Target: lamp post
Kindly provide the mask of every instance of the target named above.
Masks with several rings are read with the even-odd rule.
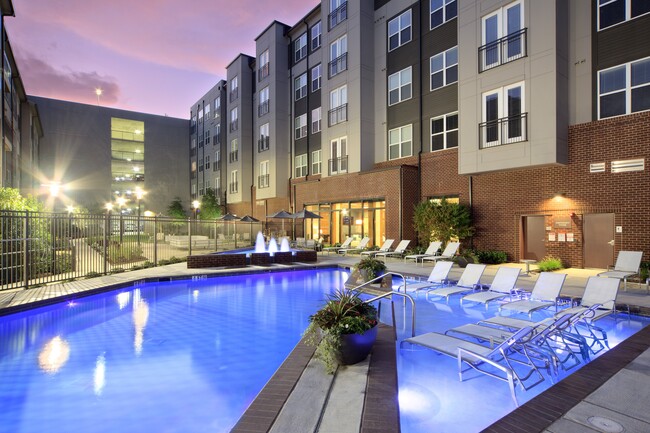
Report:
[[[201,203],[197,200],[194,200],[192,203],[193,208],[194,212],[194,217],[195,221],[198,217],[198,214]]]
[[[97,97],[97,104],[99,107],[100,103],[100,96],[101,96],[103,92],[101,88],[96,88],[95,91],[95,93]]]
[[[126,198],[122,197],[118,197],[116,200],[117,203],[119,208],[120,218],[120,228],[119,226],[120,234],[119,241],[121,246],[123,240],[123,233],[124,229],[123,218],[122,208],[126,203],[127,202]]]
[[[136,198],[137,202],[137,240],[138,248],[140,245],[140,230],[141,208],[141,201],[144,196],[147,193],[138,187],[135,191]]]

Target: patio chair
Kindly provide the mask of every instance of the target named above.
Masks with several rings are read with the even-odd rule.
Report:
[[[520,313],[527,313],[531,318],[533,312],[553,306],[557,307],[557,301],[566,278],[566,274],[561,273],[541,272],[528,299],[510,302],[503,304],[499,307],[499,311],[505,310]]]
[[[322,251],[327,251],[329,256],[329,252],[332,251],[338,252],[338,250],[349,248],[351,243],[353,239],[352,237],[347,237],[345,241],[339,246],[332,246],[323,248]]]
[[[404,287],[406,292],[415,292],[419,293],[420,290],[443,286],[448,283],[448,276],[454,262],[445,261],[441,261],[436,263],[429,276],[425,282],[411,283],[406,282],[399,288]]]
[[[442,297],[445,297],[447,303],[449,301],[449,297],[456,294],[460,294],[476,290],[479,288],[480,279],[486,267],[484,264],[468,264],[464,270],[460,278],[456,284],[450,286],[429,290],[427,292],[427,300],[430,295]]]
[[[340,254],[347,255],[347,253],[358,252],[366,251],[365,250],[369,242],[370,242],[370,238],[368,237],[364,237],[359,243],[357,246],[338,250],[337,253]]]
[[[432,241],[429,245],[425,252],[422,254],[413,254],[404,256],[404,262],[411,259],[415,260],[415,264],[420,259],[424,257],[433,256],[437,255],[437,253],[441,246],[442,242],[438,241]]]
[[[463,304],[463,301],[467,301],[479,303],[483,303],[487,310],[489,306],[489,302],[507,297],[512,297],[512,293],[516,291],[515,285],[521,271],[519,268],[509,267],[499,267],[493,280],[488,290],[486,291],[469,294],[461,298],[460,303]]]
[[[615,278],[624,281],[624,291],[627,291],[627,278],[639,274],[640,264],[644,253],[640,251],[620,251],[619,253],[614,267],[605,272],[596,274],[601,277]]]
[[[436,256],[432,256],[422,257],[421,260],[422,264],[424,264],[424,261],[433,261],[434,263],[440,260],[449,260],[453,259],[457,252],[459,248],[460,244],[459,242],[449,242],[441,254]]]
[[[538,371],[537,367],[529,355],[524,342],[531,338],[534,328],[528,327],[516,332],[509,338],[492,348],[459,338],[435,332],[427,333],[403,340],[400,344],[401,349],[404,343],[422,346],[451,357],[457,358],[459,378],[463,382],[463,373],[471,369],[508,383],[513,402],[518,406],[515,390],[515,383],[519,384],[522,390],[527,390],[544,381],[544,376]],[[523,375],[513,368],[513,362],[523,365],[529,370]],[[525,384],[529,379],[533,379],[533,383]],[[463,364],[467,364],[467,368],[463,369]]]
[[[409,240],[402,240],[395,249],[394,251],[379,252],[375,254],[375,258],[382,257],[386,259],[389,257],[399,256],[401,258],[404,254],[408,246],[411,241]]]
[[[383,252],[388,252],[394,242],[394,239],[387,239],[384,243],[379,250],[373,251],[363,251],[361,252],[361,256],[366,256],[373,257],[377,254]]]

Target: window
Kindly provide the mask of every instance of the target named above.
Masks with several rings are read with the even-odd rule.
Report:
[[[198,113],[198,122],[201,123],[203,122],[203,117],[204,113],[203,110],[199,110]]]
[[[328,16],[329,28],[330,30],[336,26],[341,22],[347,19],[347,0],[330,0],[330,13]]]
[[[197,148],[196,147],[196,138],[192,138],[191,141],[191,149]]]
[[[333,158],[329,160],[329,173],[330,175],[334,174],[345,173],[347,172],[347,165],[348,161],[347,156],[347,137],[341,137],[331,141],[331,158]]]
[[[261,161],[259,167],[258,188],[268,188],[270,185],[270,181],[269,160],[265,161]]]
[[[321,150],[317,150],[312,152],[312,173],[313,175],[320,174],[322,169]]]
[[[214,184],[215,192],[217,195],[220,194],[221,185],[220,178],[218,175],[214,180]]]
[[[458,113],[452,113],[430,119],[431,121],[431,141],[430,150],[433,151],[457,147],[458,145]]]
[[[412,37],[412,28],[411,24],[412,16],[410,9],[388,22],[388,51],[391,51],[411,41]]]
[[[322,75],[321,64],[319,64],[312,68],[311,73],[311,91],[313,92],[319,90],[321,87],[321,77]]]
[[[302,98],[306,96],[307,92],[307,75],[305,72],[294,80],[294,84],[295,102]]]
[[[258,61],[260,66],[258,70],[258,82],[265,78],[270,74],[269,61],[269,50],[265,50],[264,52],[260,54],[259,61]]]
[[[438,54],[430,58],[430,90],[434,90],[458,81],[458,62],[457,47],[454,47],[446,51]]]
[[[430,0],[430,29],[433,29],[457,16],[457,4],[456,0]]]
[[[390,75],[388,78],[388,89],[389,97],[388,104],[393,105],[412,98],[412,68],[410,67]]]
[[[321,34],[322,32],[321,27],[321,23],[319,20],[311,29],[311,50],[313,51],[317,49],[321,46]]]
[[[211,156],[207,155],[205,157],[205,169],[208,170],[210,169],[210,157]]]
[[[307,133],[307,114],[305,113],[295,118],[295,139],[300,139],[306,137]]]
[[[196,115],[193,115],[191,119],[191,126],[195,126],[197,122],[197,118]]]
[[[230,163],[238,161],[238,141],[236,138],[232,140],[231,139],[230,159]]]
[[[295,158],[295,177],[303,177],[307,175],[307,154],[300,154],[302,155],[297,155]]]
[[[524,111],[524,83],[517,83],[512,85],[490,91],[483,94],[482,113],[483,123],[479,125],[480,139],[480,147],[485,148],[527,140],[527,117]]]
[[[312,130],[312,135],[321,131],[321,107],[312,110],[311,118]]]
[[[258,153],[269,149],[270,135],[270,126],[268,122],[260,126],[259,131],[260,136],[258,144]]]
[[[238,78],[236,75],[230,82],[230,100],[231,102],[238,98]]]
[[[525,33],[523,30],[523,6],[521,2],[517,1],[499,9],[488,15],[482,18],[482,45],[479,49],[480,64],[479,67],[481,71],[515,60],[524,56],[526,52]]]
[[[215,109],[214,116],[215,118],[219,116],[221,107],[221,101],[220,97],[216,97],[214,101],[214,111]]]
[[[238,128],[238,107],[236,107],[231,110],[231,116],[230,131],[236,131]]]
[[[342,122],[347,121],[347,85],[344,85],[330,92],[329,126],[333,126],[334,125]]]
[[[598,72],[599,104],[599,119],[643,111],[650,110],[650,57],[604,70]]]
[[[407,125],[405,126],[393,129],[388,132],[389,138],[389,150],[388,148],[389,159],[394,159],[411,156],[412,154],[412,125]]]
[[[347,35],[342,36],[330,44],[330,52],[329,73],[330,78],[347,69]]]
[[[296,63],[303,59],[307,54],[307,33],[305,32],[297,38],[294,42],[294,63]]]
[[[198,194],[199,196],[203,196],[204,195],[203,182],[199,182],[198,187]]]
[[[269,91],[269,87],[267,86],[261,90],[259,94],[259,98],[260,102],[258,108],[258,116],[262,116],[268,113],[269,113],[270,108],[269,97],[270,93]]]
[[[191,186],[191,194],[194,195],[196,194],[197,189],[197,185],[193,183]]]
[[[221,160],[220,154],[220,150],[216,150],[215,153],[215,164],[219,164]]]
[[[217,124],[215,130],[215,139],[214,144],[220,144],[221,142],[221,125],[219,124]]]
[[[204,170],[204,160],[203,158],[199,158],[198,161],[198,171],[201,172]]]
[[[231,171],[230,182],[230,193],[237,193],[238,191],[238,170],[233,170]]]
[[[206,105],[205,104],[204,110],[204,114],[206,119],[209,119],[209,115],[211,110],[211,108],[210,104]]]
[[[204,133],[205,140],[205,144],[207,145],[210,144],[210,130],[206,130]]]
[[[598,22],[599,30],[601,30],[632,19],[645,14],[650,13],[650,2],[646,0],[598,0]]]

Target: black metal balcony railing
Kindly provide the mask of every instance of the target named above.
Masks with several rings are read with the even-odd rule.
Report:
[[[330,13],[328,17],[328,25],[330,30],[343,21],[347,19],[347,2],[344,2],[337,8]]]
[[[258,188],[268,188],[270,185],[270,176],[269,174],[266,174],[258,176]]]
[[[526,56],[527,56],[527,27],[516,32],[482,46],[478,48],[479,64],[479,73],[484,71]]]
[[[268,61],[267,63],[261,66],[258,70],[258,81],[262,81],[265,78],[269,76],[270,72],[270,67]]]
[[[192,171],[191,174],[191,179],[196,179],[197,177],[197,173],[196,171]]]
[[[203,140],[199,140],[198,143],[198,147],[201,148],[204,146],[204,142]]]
[[[236,100],[238,98],[239,94],[239,89],[238,87],[231,90],[230,95],[230,102],[232,102]]]
[[[329,78],[330,78],[346,70],[347,70],[347,52],[346,52],[329,62],[328,67],[329,74]]]
[[[237,193],[238,191],[238,183],[236,182],[231,182],[229,186],[230,186],[230,193]]]
[[[307,136],[307,126],[305,125],[295,129],[295,139],[301,139]]]
[[[479,124],[479,136],[481,149],[494,147],[498,146],[527,140],[527,112],[521,114],[486,122]]]
[[[329,159],[329,175],[339,174],[343,173],[347,173],[348,167],[348,155],[342,157],[331,159]]]
[[[238,150],[235,150],[230,152],[229,160],[230,162],[234,162],[238,161]]]
[[[195,147],[190,149],[190,157],[196,156],[197,150]]]
[[[270,106],[270,102],[271,101],[267,100],[262,102],[258,105],[258,117],[266,114],[269,113]]]
[[[258,140],[258,152],[260,152],[265,151],[269,149],[270,140],[270,136],[261,136]]]
[[[230,132],[236,131],[238,128],[238,119],[237,119],[230,122]]]
[[[329,119],[328,125],[331,126],[335,125],[339,123],[347,121],[347,108],[348,104],[346,103],[332,109],[328,113],[328,121]]]

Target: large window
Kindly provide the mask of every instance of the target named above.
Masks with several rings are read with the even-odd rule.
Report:
[[[430,150],[433,151],[457,147],[458,145],[458,113],[452,113],[430,119],[431,121],[431,139]]]
[[[212,105],[208,104],[204,106],[204,114],[206,119],[209,119],[210,112],[211,108],[211,106]]]
[[[480,144],[481,148],[492,147],[500,145],[523,141],[527,139],[527,116],[524,109],[524,83],[517,83],[512,85],[490,91],[483,94],[482,111],[483,122],[480,126]]]
[[[412,69],[409,65],[409,67],[393,74],[388,77],[388,93],[389,95],[388,104],[393,105],[412,98]]]
[[[305,153],[306,154],[297,155],[295,158],[295,177],[302,177],[307,176],[307,154]]]
[[[258,116],[262,116],[269,113],[270,107],[270,91],[268,86],[260,90],[259,97]]]
[[[220,96],[219,96],[215,98],[214,103],[214,118],[217,118],[220,114],[221,105],[221,101]]]
[[[412,24],[411,26],[412,16],[410,9],[388,22],[388,51],[391,51],[411,41],[412,37]]]
[[[230,131],[236,131],[238,128],[238,107],[236,107],[231,110],[231,114]]]
[[[316,175],[317,174],[321,174],[322,166],[322,154],[321,150],[317,150],[312,152],[312,174]]]
[[[319,90],[321,87],[321,83],[322,71],[321,64],[318,64],[311,69],[311,91],[313,92]]]
[[[260,188],[268,188],[270,185],[270,181],[269,160],[265,161],[261,161],[259,165],[259,169],[258,186]]]
[[[405,157],[412,156],[413,147],[412,144],[412,125],[408,125],[393,129],[388,131],[389,139],[389,144],[388,155],[390,160]]]
[[[270,139],[270,123],[266,123],[260,126],[259,131],[260,137],[258,143],[258,153],[269,149]]]
[[[601,30],[648,13],[650,13],[650,1],[646,0],[598,0],[598,22],[599,30]]]
[[[230,84],[230,100],[231,102],[237,99],[239,93],[238,90],[239,89],[238,84],[238,77],[236,76],[231,79]]]
[[[456,17],[457,15],[457,0],[430,0],[429,4],[430,6],[430,30]]]
[[[330,44],[330,52],[329,73],[329,77],[332,77],[347,69],[347,35],[344,35],[339,38]]]
[[[238,170],[233,170],[231,171],[230,182],[230,193],[237,193],[238,191]]]
[[[238,161],[238,138],[237,140],[236,138],[231,140],[230,155],[230,162],[234,162]]]
[[[270,61],[269,50],[265,50],[265,51],[261,53],[259,59],[258,80],[261,80],[267,77],[270,73],[270,68],[269,63]]]
[[[331,175],[335,174],[346,173],[348,168],[347,145],[347,137],[341,137],[331,141],[331,158],[329,161],[329,174]]]
[[[312,110],[311,118],[312,130],[312,135],[321,131],[321,118],[322,116],[321,111],[321,107]]]
[[[205,159],[205,170],[209,170],[210,168],[210,155],[206,155],[204,159]]]
[[[294,81],[294,92],[296,101],[306,96],[307,94],[307,73],[304,73],[298,77]]]
[[[321,27],[321,23],[319,20],[311,29],[311,50],[313,51],[317,49],[321,46],[321,37],[322,31]]]
[[[458,58],[457,47],[453,47],[430,58],[430,90],[434,90],[456,82],[458,79]]]
[[[522,2],[518,1],[498,9],[482,18],[482,45],[479,50],[480,70],[481,71],[515,60],[522,57],[526,54],[526,42],[523,24],[524,19]]]
[[[307,136],[307,114],[305,113],[295,118],[295,140],[303,138]]]
[[[330,12],[328,16],[329,28],[330,30],[343,21],[347,19],[347,0],[330,0]]]
[[[642,111],[650,110],[650,57],[604,70],[598,72],[599,105],[599,119]]]
[[[334,125],[342,122],[347,121],[347,85],[344,85],[330,92],[329,126],[333,126]]]
[[[294,63],[296,63],[303,59],[307,54],[307,33],[305,32],[297,38],[294,42]]]

